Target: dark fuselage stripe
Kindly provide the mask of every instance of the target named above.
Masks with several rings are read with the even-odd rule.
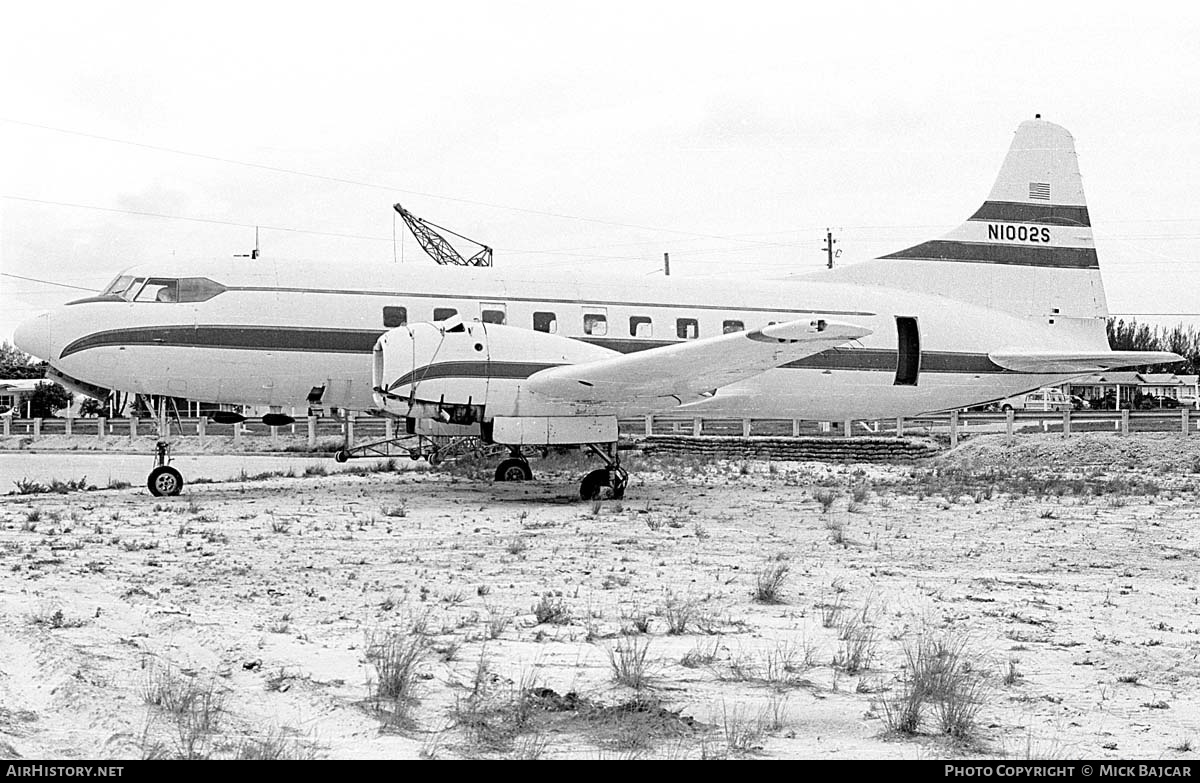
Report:
[[[1039,224],[1090,227],[1090,219],[1086,206],[1068,206],[1033,204],[1017,202],[987,201],[969,219],[973,221],[985,221],[1015,223],[1035,223]]]
[[[1071,269],[1099,269],[1099,264],[1094,248],[1039,247],[1020,245],[1004,245],[964,242],[953,240],[934,240],[882,257],[886,259],[903,259],[949,261]]]
[[[561,365],[552,363],[478,361],[477,361],[452,361],[423,366],[405,374],[388,386],[389,391],[415,382],[418,384],[424,381],[451,378],[484,378],[525,379],[539,371]]]
[[[66,346],[61,353],[62,358],[87,349],[108,346],[153,345],[222,349],[330,353],[370,353],[383,330],[317,329],[305,327],[203,326],[160,326],[127,328],[97,332],[79,339]]]
[[[305,327],[220,326],[163,326],[109,330],[88,335],[69,344],[61,353],[63,358],[88,349],[123,346],[148,346],[337,354],[370,354],[383,330],[326,329]],[[897,351],[893,349],[843,347],[832,349],[785,364],[784,368],[829,370],[896,371]],[[923,351],[921,355],[922,372],[983,374],[1009,372],[992,362],[985,353]],[[627,338],[581,337],[576,339],[622,353],[629,353],[684,342]],[[493,368],[511,365],[513,374],[499,377],[519,378],[525,367],[538,367],[527,374],[555,365],[548,364],[491,362]],[[485,362],[467,362],[474,366]]]

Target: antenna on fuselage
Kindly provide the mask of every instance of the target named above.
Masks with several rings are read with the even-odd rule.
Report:
[[[254,248],[250,254],[235,254],[234,257],[256,259],[260,256],[259,241],[259,227],[255,226],[255,241]]]

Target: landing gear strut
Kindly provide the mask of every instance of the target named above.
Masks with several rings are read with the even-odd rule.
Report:
[[[180,494],[184,482],[181,473],[169,465],[170,459],[170,443],[166,441],[158,441],[156,445],[155,466],[148,475],[147,486],[153,496],[175,496]]]
[[[628,483],[628,472],[620,467],[618,447],[614,442],[611,446],[611,454],[596,444],[587,444],[587,449],[605,461],[606,467],[592,471],[583,478],[580,487],[580,497],[584,500],[593,500],[602,499],[607,496],[616,499],[622,499]]]
[[[495,481],[527,481],[532,479],[532,471],[528,462],[522,454],[519,447],[511,447],[510,452],[510,457],[502,461],[498,466],[495,472]]]

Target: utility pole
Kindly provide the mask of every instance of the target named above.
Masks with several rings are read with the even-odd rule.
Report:
[[[669,254],[670,253],[664,252],[664,270],[665,276],[670,276]]]
[[[826,251],[828,259],[827,265],[829,269],[833,269],[834,265],[834,244],[838,241],[833,238],[831,230],[827,228],[826,245],[821,249]]]

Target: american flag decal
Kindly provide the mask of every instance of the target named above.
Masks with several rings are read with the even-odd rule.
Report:
[[[1045,183],[1030,182],[1029,185],[1029,199],[1050,200],[1050,183]]]

